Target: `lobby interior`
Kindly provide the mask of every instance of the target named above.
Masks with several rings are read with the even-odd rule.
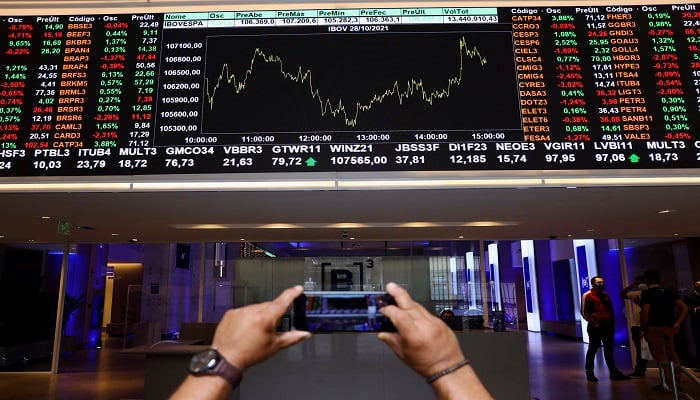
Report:
[[[385,277],[406,277],[427,307],[437,314],[444,307],[464,310],[463,304],[472,300],[459,285],[475,285],[486,331],[492,331],[493,304],[512,306],[506,330],[526,336],[529,391],[516,399],[549,400],[668,399],[672,395],[652,390],[659,380],[656,366],[649,369],[645,378],[626,381],[609,381],[601,353],[595,361],[600,383],[586,382],[583,367],[586,348],[576,307],[578,292],[587,283],[576,273],[582,256],[598,266],[589,270],[606,274],[612,295],[646,268],[660,268],[665,283],[685,294],[700,276],[700,180],[695,169],[655,169],[327,172],[248,173],[46,177],[0,177],[0,280],[3,290],[19,282],[37,293],[53,295],[51,312],[39,330],[52,338],[50,349],[35,358],[21,353],[6,367],[0,363],[0,399],[146,399],[147,358],[125,351],[145,343],[131,329],[137,322],[147,329],[148,343],[180,339],[182,322],[214,323],[225,309],[269,298],[283,286],[315,280],[317,260],[354,264],[376,259],[385,262]],[[0,313],[32,325],[39,307],[19,301],[24,286],[0,291]],[[616,296],[617,330],[615,356],[622,371],[631,372],[634,364],[626,327],[628,306]],[[686,365],[697,364],[700,351],[690,343],[691,329],[686,324],[679,342]],[[224,1],[162,0],[158,7],[204,5],[228,6]],[[47,7],[48,0],[1,1],[12,13],[26,3],[35,11]],[[62,349],[55,343],[63,333],[65,327],[78,342]],[[685,379],[682,387],[693,398],[700,398],[700,386]],[[149,2],[113,0],[118,7],[150,7]],[[107,3],[68,1],[66,7],[103,7]],[[236,281],[242,277],[257,284],[251,292]],[[449,265],[434,276],[431,264],[442,262]],[[478,274],[470,283],[461,274],[470,268]],[[370,282],[378,288],[386,281],[376,273]],[[414,260],[424,273],[413,281]],[[499,274],[494,262],[497,253],[505,267]],[[300,391],[290,391],[289,399],[308,398]],[[510,376],[491,376],[508,386]],[[537,314],[528,310],[533,292]],[[501,302],[494,293],[514,294]],[[176,260],[186,250],[185,266]],[[13,331],[2,323],[0,334]],[[134,264],[139,273],[124,272]],[[393,268],[402,261],[411,268]],[[276,267],[290,265],[289,274]],[[530,292],[531,285],[541,285],[538,291]]]
[[[0,204],[15,204],[20,209],[9,218],[21,218],[30,228],[17,230],[17,234],[27,234],[22,240],[9,234],[3,246],[45,250],[60,253],[76,245],[144,248],[178,243],[213,244],[228,239],[234,244],[249,243],[282,258],[376,256],[461,256],[483,244],[512,242],[526,238],[541,242],[569,242],[583,237],[609,243],[611,237],[621,237],[625,248],[645,248],[668,255],[668,245],[695,241],[697,212],[692,206],[700,194],[695,186],[671,186],[667,187],[629,187],[494,189],[470,188],[397,191],[325,192],[272,191],[260,192],[96,193],[7,193],[0,196]],[[0,390],[13,398],[79,398],[138,399],[144,396],[144,359],[122,353],[124,338],[103,335],[102,348],[81,348],[59,359],[58,373],[10,373],[0,380]],[[586,382],[581,367],[587,345],[579,339],[544,331],[527,333],[530,397],[542,399],[558,399],[561,393],[578,389],[566,397],[585,399],[631,398],[652,399],[668,398],[669,394],[651,391],[658,378],[655,369],[650,369],[647,378],[615,383],[604,378],[595,385]],[[517,224],[495,227],[467,226],[462,222],[449,226],[405,226],[406,221],[434,221],[436,225],[445,225],[455,215],[461,215],[460,221],[475,220],[483,214],[494,220],[516,220]],[[74,229],[75,237],[56,236],[56,221],[74,219],[90,229]],[[632,371],[630,349],[623,345],[615,350],[622,371]],[[227,229],[182,229],[183,223],[196,224],[203,222],[227,225]],[[363,221],[320,228],[320,221]],[[527,331],[527,322],[521,319],[511,330]],[[599,354],[596,369],[606,371]],[[42,216],[35,213],[37,204],[44,204]],[[677,266],[669,260],[669,268],[675,277]],[[688,393],[695,396],[695,386],[685,385]],[[397,213],[391,226],[386,222],[393,213]],[[115,212],[104,216],[106,206]],[[117,243],[111,233],[118,233],[120,239]],[[304,229],[304,219],[313,221]],[[632,264],[626,273],[632,274],[635,268]],[[696,275],[697,266],[689,270]],[[418,211],[414,204],[424,205]]]

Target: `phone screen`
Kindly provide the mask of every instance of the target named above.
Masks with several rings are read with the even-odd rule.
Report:
[[[307,292],[295,299],[292,320],[295,328],[312,332],[363,332],[396,331],[390,320],[380,312],[385,305],[394,304],[393,298],[385,292],[335,291],[324,291],[322,292]]]

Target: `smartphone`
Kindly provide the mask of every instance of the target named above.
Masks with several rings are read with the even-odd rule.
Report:
[[[295,299],[291,312],[291,321],[294,328],[317,333],[328,332],[363,332],[396,331],[390,320],[382,314],[381,310],[385,305],[395,304],[393,297],[387,293],[383,292],[349,291],[314,291],[306,292]]]

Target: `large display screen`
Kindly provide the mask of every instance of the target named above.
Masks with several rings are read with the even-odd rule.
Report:
[[[610,5],[595,6],[290,9],[120,14],[0,16],[0,176],[44,176],[244,173],[252,172],[537,170],[694,168],[700,166],[700,13],[693,4]]]

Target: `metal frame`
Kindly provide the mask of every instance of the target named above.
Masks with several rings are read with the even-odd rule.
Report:
[[[674,400],[678,400],[681,398],[691,400],[695,399],[688,394],[681,391],[677,382],[675,373],[677,369],[687,376],[691,381],[700,386],[700,379],[691,371],[687,368],[679,364],[678,365],[671,361],[667,362],[659,362],[659,369],[662,385],[665,389],[667,388],[674,394]],[[671,386],[667,385],[666,378],[664,373],[666,368],[670,368],[671,376]]]

